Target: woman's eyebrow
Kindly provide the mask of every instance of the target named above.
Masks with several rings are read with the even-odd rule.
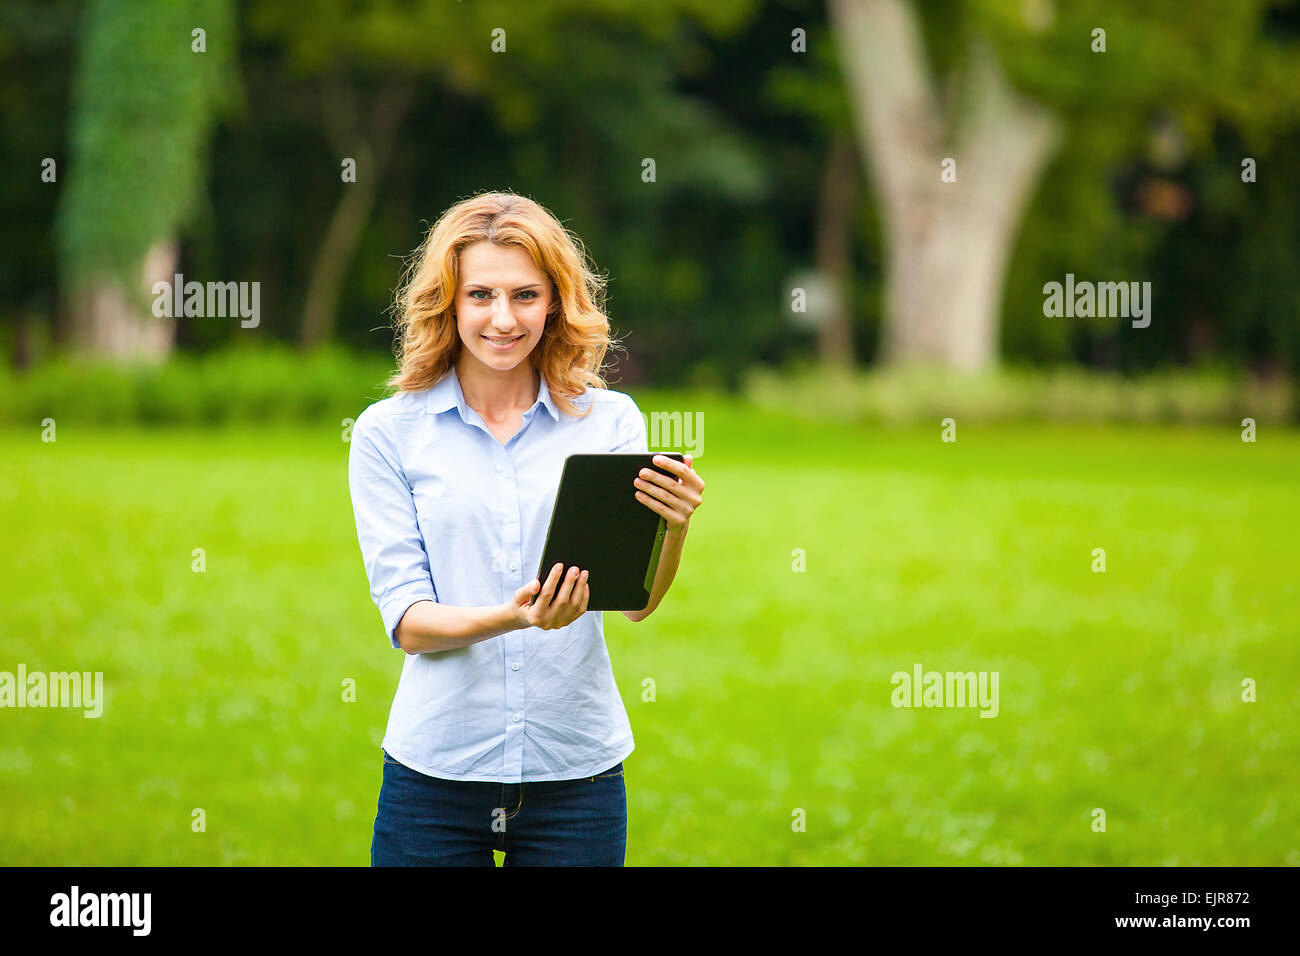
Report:
[[[475,283],[469,283],[465,285],[465,289],[481,289],[491,291],[493,287]],[[528,285],[517,287],[511,291],[515,292],[522,291],[535,288],[540,287],[540,283],[533,283]]]

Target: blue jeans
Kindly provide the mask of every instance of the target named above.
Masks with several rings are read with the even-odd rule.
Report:
[[[595,866],[623,866],[626,846],[626,794],[622,762],[592,777],[569,780],[505,784],[492,782],[443,780],[412,770],[383,752],[383,776],[371,849],[371,866],[494,866],[493,850],[505,851],[504,865]]]

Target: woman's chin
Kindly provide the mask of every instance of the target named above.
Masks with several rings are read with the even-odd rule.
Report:
[[[520,364],[529,355],[526,350],[519,348],[514,349],[506,353],[497,352],[489,348],[475,351],[482,363],[494,369],[501,370],[508,370]]]

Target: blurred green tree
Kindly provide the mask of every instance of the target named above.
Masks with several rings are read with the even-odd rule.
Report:
[[[1139,5],[1110,0],[1082,5],[1043,0],[941,0],[923,5],[901,0],[827,0],[855,113],[857,134],[885,231],[885,319],[882,350],[885,361],[929,360],[971,370],[996,362],[1005,274],[1024,210],[1055,151],[1079,128],[1090,132],[1086,145],[1095,169],[1150,142],[1152,114],[1165,115],[1192,150],[1205,148],[1217,120],[1226,120],[1253,140],[1265,139],[1292,122],[1300,102],[1300,61],[1295,43],[1280,41],[1265,29],[1270,0],[1151,0]]]
[[[77,0],[11,0],[0,6],[0,148],[12,173],[0,179],[0,218],[7,228],[0,232],[0,332],[14,368],[26,368],[46,353],[55,336],[49,317],[55,312],[57,279],[53,237],[50,229],[65,171],[67,125],[62,120],[70,92],[69,66],[80,12]]]
[[[372,210],[399,129],[410,108],[414,82],[424,75],[436,75],[455,92],[484,98],[502,130],[519,137],[546,135],[538,121],[560,112],[571,122],[555,140],[576,164],[588,164],[593,140],[607,138],[593,125],[593,114],[608,115],[613,103],[629,104],[643,113],[640,117],[624,117],[611,128],[621,134],[638,125],[643,135],[636,154],[646,156],[645,133],[677,133],[684,160],[695,165],[690,183],[705,177],[725,188],[749,189],[758,177],[743,151],[727,141],[726,131],[700,122],[668,81],[643,100],[625,100],[615,84],[594,90],[575,86],[611,37],[631,35],[653,46],[669,40],[684,19],[714,33],[732,31],[754,12],[754,0],[675,0],[649,5],[633,0],[567,0],[530,4],[496,0],[456,5],[426,0],[396,7],[359,5],[343,0],[303,0],[252,8],[248,26],[254,35],[283,45],[297,74],[315,77],[320,84],[322,121],[337,164],[355,161],[355,181],[341,177],[339,198],[311,265],[300,324],[300,342],[310,349],[333,337],[342,282]],[[641,80],[652,76],[643,57],[635,56],[620,65]],[[578,195],[579,207],[591,208],[595,197]],[[594,44],[575,52],[570,43]],[[455,141],[438,146],[453,151]]]
[[[800,278],[817,284],[822,301],[808,321],[815,331],[818,362],[825,368],[844,368],[854,365],[855,349],[852,316],[853,257],[856,227],[861,209],[861,163],[854,144],[852,114],[841,71],[833,53],[834,45],[825,24],[818,23],[810,29],[801,27],[791,31],[791,48],[806,55],[797,63],[779,58],[768,76],[765,96],[774,106],[805,117],[822,132],[827,143],[819,182],[813,240],[813,272]]]
[[[87,9],[73,90],[68,179],[56,219],[64,299],[71,316],[73,346],[78,350],[121,359],[162,359],[172,350],[176,319],[154,316],[147,294],[156,281],[171,281],[177,263],[177,234],[192,214],[206,179],[205,141],[221,108],[234,101],[237,88],[232,51],[236,38],[230,0],[95,0]]]

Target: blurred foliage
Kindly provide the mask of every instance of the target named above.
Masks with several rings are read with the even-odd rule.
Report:
[[[961,7],[993,40],[1005,69],[1015,84],[1041,102],[1070,114],[1105,114],[1116,136],[1146,121],[1149,109],[1171,110],[1195,147],[1207,145],[1218,118],[1262,138],[1300,113],[1300,64],[1294,32],[1274,31],[1276,0],[1146,0],[1138,5],[1124,0],[1096,0],[1087,4],[1044,0],[972,0]],[[1105,30],[1105,52],[1094,51],[1096,30]]]
[[[99,276],[116,277],[125,288],[136,289],[142,258],[158,240],[172,236],[191,219],[205,190],[207,175],[207,137],[219,109],[231,103],[239,90],[233,62],[237,38],[230,0],[179,0],[163,4],[153,0],[95,0],[86,7],[72,97],[69,169],[57,224],[66,280],[73,286]]]
[[[746,395],[756,406],[813,420],[881,424],[931,424],[937,429],[945,418],[961,424],[1024,420],[1104,422],[1224,423],[1241,427],[1242,418],[1253,418],[1257,423],[1286,424],[1296,420],[1297,398],[1294,382],[1282,378],[1264,382],[1227,368],[1164,369],[1136,377],[1067,367],[1048,370],[1011,366],[985,373],[963,373],[915,365],[858,373],[821,369],[796,361],[787,369],[755,368],[747,378]]]
[[[384,383],[393,361],[336,347],[317,350],[306,356],[282,345],[258,348],[220,349],[200,355],[180,355],[164,365],[131,367],[56,359],[27,374],[0,371],[0,421],[34,423],[53,417],[57,425],[131,422],[206,425],[234,422],[335,421],[356,417],[366,406],[385,396]]]
[[[8,331],[8,323],[19,313],[53,314],[56,279],[56,252],[51,223],[61,184],[41,182],[42,163],[47,158],[56,160],[60,181],[65,169],[62,160],[66,156],[67,125],[64,121],[70,89],[71,42],[82,3],[77,0],[48,0],[42,3],[20,2],[0,4],[0,150],[10,174],[0,177],[0,215],[6,226],[0,233],[0,335]]]
[[[967,375],[915,366],[848,374],[820,369],[808,359],[796,358],[779,368],[754,368],[743,379],[745,397],[759,407],[815,420],[881,423],[936,423],[948,416],[963,422],[1019,419],[1235,423],[1248,416],[1260,423],[1295,422],[1300,404],[1292,379],[1256,379],[1233,367],[1168,368],[1137,376],[1072,368],[1040,369],[1014,366],[983,374]],[[341,424],[387,394],[383,385],[393,366],[391,358],[332,346],[305,355],[283,344],[264,347],[220,348],[200,354],[181,354],[165,365],[130,367],[57,359],[24,374],[0,369],[0,422],[36,426],[45,418],[86,423],[218,424],[236,422],[335,422]],[[718,369],[701,363],[693,376],[695,386],[723,386]],[[608,387],[629,392],[630,384],[611,380]]]
[[[44,360],[58,353],[56,207],[69,269],[132,262],[156,232],[181,229],[181,271],[191,278],[261,282],[260,342],[295,341],[309,271],[342,189],[331,123],[399,78],[417,90],[343,283],[337,342],[386,359],[391,342],[386,310],[402,264],[437,215],[455,201],[484,188],[511,188],[540,200],[583,239],[598,269],[610,275],[610,317],[629,350],[619,370],[623,382],[742,384],[746,368],[813,355],[814,334],[790,322],[788,277],[810,266],[828,145],[851,121],[821,0],[679,0],[654,6],[623,0],[517,3],[239,3],[237,49],[219,39],[233,24],[221,0],[187,0],[137,25],[141,0],[120,4],[12,0],[0,9],[0,146],[17,174],[1,180],[0,349]],[[960,67],[976,28],[993,40],[1014,83],[1062,112],[1068,135],[1030,205],[1010,264],[1003,305],[1002,354],[1012,364],[1073,362],[1125,372],[1214,359],[1267,373],[1294,373],[1300,362],[1300,181],[1300,83],[1295,82],[1300,3],[1220,2],[1080,5],[1038,0],[940,0],[921,5],[928,51],[940,76]],[[1043,285],[1071,271],[1080,279],[1152,281],[1155,319],[1145,331],[1100,319],[1049,319],[1042,314]],[[856,220],[852,298],[856,359],[870,362],[878,348],[882,254],[875,204],[865,192]],[[177,329],[182,353],[222,349],[248,334],[227,323],[183,318]],[[189,30],[208,19],[208,54],[189,53]],[[59,183],[40,183],[41,159],[59,161]],[[1090,31],[1106,26],[1108,53],[1091,53]],[[214,109],[221,118],[206,150],[196,147]],[[1258,161],[1258,183],[1241,182],[1242,157]],[[796,27],[807,31],[808,53],[790,49]],[[646,157],[656,159],[656,182],[641,179]],[[496,28],[505,29],[506,53],[491,51]]]

